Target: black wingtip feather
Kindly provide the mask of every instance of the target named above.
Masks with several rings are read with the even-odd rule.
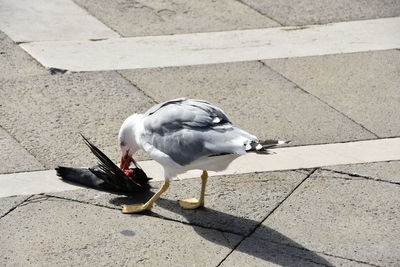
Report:
[[[61,177],[62,179],[66,181],[83,185],[94,188],[104,189],[104,181],[93,174],[90,170],[82,168],[73,168],[60,166],[56,168],[55,168],[57,176]]]
[[[72,168],[60,166],[56,168],[57,175],[67,181],[84,185],[97,189],[110,190],[128,193],[145,191],[150,189],[149,179],[143,170],[139,168],[136,162],[134,162],[135,168],[133,168],[133,176],[128,176],[116,165],[99,149],[93,144],[81,133],[79,133],[83,139],[85,144],[86,144],[99,161],[98,165],[88,169],[76,168]]]
[[[104,180],[108,183],[112,184],[116,186],[118,190],[138,191],[142,191],[150,188],[148,181],[150,180],[144,172],[144,171],[139,168],[134,168],[134,177],[129,177],[117,166],[102,152],[95,146],[82,134],[81,135],[85,143],[90,149],[95,156],[99,159],[100,163],[97,169],[92,168],[90,169],[95,175]],[[105,176],[100,174],[103,172],[107,175]]]

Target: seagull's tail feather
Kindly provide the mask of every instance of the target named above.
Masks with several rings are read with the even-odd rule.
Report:
[[[263,149],[273,148],[279,146],[288,144],[292,141],[273,140],[265,140],[259,143],[262,145]]]
[[[267,154],[269,153],[268,149],[270,149],[290,143],[290,141],[274,140],[269,140],[271,139],[257,142],[253,142],[250,144],[251,148],[247,151],[250,152],[254,152],[263,154]]]
[[[118,191],[128,193],[145,191],[150,188],[149,181],[150,180],[142,169],[141,169],[135,164],[136,167],[132,169],[132,175],[128,176],[117,166],[101,151],[89,141],[81,133],[81,135],[84,140],[85,144],[89,147],[93,154],[100,160],[98,165],[88,169],[61,167],[56,168],[57,175],[68,181],[77,183],[94,188],[99,189]]]

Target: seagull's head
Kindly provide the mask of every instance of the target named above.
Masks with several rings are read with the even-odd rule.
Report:
[[[130,165],[133,160],[132,155],[140,148],[137,141],[137,131],[140,126],[142,115],[140,114],[133,114],[124,121],[119,131],[118,139],[122,154],[120,164],[121,170],[128,169]]]

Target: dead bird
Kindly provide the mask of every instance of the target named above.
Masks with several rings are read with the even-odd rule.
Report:
[[[99,161],[98,165],[96,165],[90,168],[76,168],[59,166],[55,169],[59,177],[66,181],[83,185],[91,188],[109,191],[114,191],[124,193],[134,193],[148,191],[151,187],[149,183],[150,178],[148,178],[146,174],[133,159],[131,162],[134,166],[134,168],[129,167],[123,170],[122,170],[116,165],[99,149],[81,134],[82,137],[85,143],[90,149],[92,153],[96,156]]]

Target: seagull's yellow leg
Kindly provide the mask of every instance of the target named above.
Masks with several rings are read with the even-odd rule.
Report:
[[[189,198],[184,200],[180,200],[179,203],[182,208],[187,209],[195,209],[204,206],[204,198],[207,180],[208,179],[208,175],[207,171],[203,171],[202,175],[201,176],[202,183],[201,190],[200,199],[198,200],[195,198]]]
[[[138,213],[146,210],[150,210],[152,208],[153,204],[161,195],[163,193],[168,189],[169,185],[169,181],[166,181],[159,191],[148,201],[144,204],[128,205],[123,205],[122,209],[122,213]]]

